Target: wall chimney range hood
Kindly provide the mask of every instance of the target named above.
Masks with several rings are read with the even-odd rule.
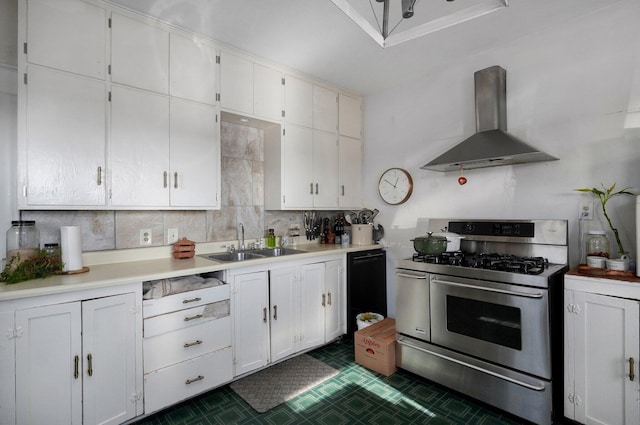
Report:
[[[506,71],[498,65],[474,72],[475,95],[476,133],[420,168],[444,172],[465,169],[469,169],[555,160],[559,159],[538,150],[507,133],[506,104]]]

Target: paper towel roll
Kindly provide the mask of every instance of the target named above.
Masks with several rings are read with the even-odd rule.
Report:
[[[64,264],[63,271],[74,271],[83,269],[82,256],[82,244],[80,226],[62,226],[60,230],[61,234],[61,251],[62,261]]]

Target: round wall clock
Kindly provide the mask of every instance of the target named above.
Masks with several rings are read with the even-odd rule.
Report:
[[[386,203],[393,205],[398,205],[407,201],[412,194],[413,184],[412,177],[406,170],[399,168],[390,168],[381,175],[378,185],[378,190],[381,197]]]

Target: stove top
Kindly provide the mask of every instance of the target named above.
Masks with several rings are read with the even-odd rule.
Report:
[[[437,255],[417,254],[413,254],[412,261],[435,264],[440,264],[481,269],[495,270],[515,273],[536,275],[542,274],[549,265],[549,261],[543,257],[526,257],[509,254],[495,253],[465,253],[461,251],[454,252],[446,252]]]

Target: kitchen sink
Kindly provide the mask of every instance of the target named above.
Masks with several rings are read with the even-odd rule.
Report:
[[[236,251],[234,252],[227,252],[214,254],[210,254],[202,255],[202,257],[213,260],[223,262],[235,262],[248,260],[253,259],[258,259],[267,257],[253,252],[241,251]]]
[[[267,257],[271,257],[296,254],[305,253],[305,251],[289,248],[283,248],[277,247],[279,248],[265,248],[255,251],[255,252]]]
[[[258,250],[226,252],[211,254],[206,254],[200,255],[201,257],[212,260],[222,262],[234,262],[280,256],[297,254],[306,252],[300,250],[289,248],[266,248]]]

